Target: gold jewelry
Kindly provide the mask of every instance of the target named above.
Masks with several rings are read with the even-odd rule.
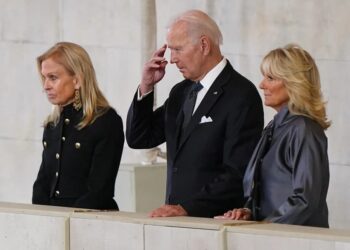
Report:
[[[75,92],[73,105],[74,109],[78,111],[80,110],[82,106],[80,93],[79,89],[76,89]]]

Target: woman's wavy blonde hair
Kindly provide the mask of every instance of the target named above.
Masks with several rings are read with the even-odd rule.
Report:
[[[43,61],[50,58],[64,67],[69,73],[71,75],[76,77],[81,85],[79,89],[82,103],[83,115],[81,122],[76,126],[79,130],[94,122],[96,118],[100,116],[109,109],[109,104],[107,100],[99,89],[94,68],[87,52],[80,46],[76,44],[68,42],[59,42],[37,58],[37,65],[41,79],[44,83],[44,78],[41,73],[41,67]],[[54,104],[53,110],[46,119],[43,126],[47,126],[50,122],[57,126],[59,120],[62,107]]]
[[[263,75],[267,75],[282,80],[287,90],[288,96],[289,96],[288,107],[291,113],[307,116],[320,124],[324,130],[330,126],[331,122],[327,120],[325,105],[321,89],[319,72],[314,60],[309,53],[296,44],[289,44],[283,48],[278,48],[271,51],[264,57],[260,67],[260,69]]]

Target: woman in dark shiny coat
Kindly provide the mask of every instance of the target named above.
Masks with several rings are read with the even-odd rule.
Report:
[[[296,45],[288,45],[288,46],[270,51],[264,58],[261,65],[261,71],[264,77],[259,87],[264,91],[265,105],[274,108],[278,113],[265,129],[248,165],[243,182],[244,192],[247,202],[244,208],[233,209],[225,214],[220,218],[242,220],[262,220],[279,223],[324,227],[328,227],[328,210],[326,200],[329,182],[329,166],[327,150],[327,138],[324,132],[331,124],[326,118],[325,105],[322,99],[318,69],[314,61],[308,52]]]
[[[89,56],[83,48],[73,43],[62,42],[55,45],[42,55],[37,58],[37,62],[44,89],[50,102],[54,105],[53,110],[44,123],[43,146],[42,161],[37,178],[33,186],[33,195],[32,200],[33,204],[38,204],[95,209],[118,209],[117,203],[113,200],[115,183],[123,148],[124,140],[123,126],[121,118],[109,104],[98,87],[94,69]]]

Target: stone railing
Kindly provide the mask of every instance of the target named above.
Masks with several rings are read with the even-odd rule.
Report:
[[[61,249],[107,250],[111,249],[132,250],[220,250],[237,249],[252,250],[291,249],[296,250],[308,249],[337,250],[350,249],[350,230],[325,229],[296,226],[239,221],[217,220],[212,219],[188,217],[150,218],[146,214],[142,213],[99,211],[24,204],[6,203],[0,203],[0,248],[5,250],[20,249],[50,250]]]

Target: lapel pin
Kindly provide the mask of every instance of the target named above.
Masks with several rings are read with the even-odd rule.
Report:
[[[214,94],[215,95],[219,92],[216,91],[212,93]]]

